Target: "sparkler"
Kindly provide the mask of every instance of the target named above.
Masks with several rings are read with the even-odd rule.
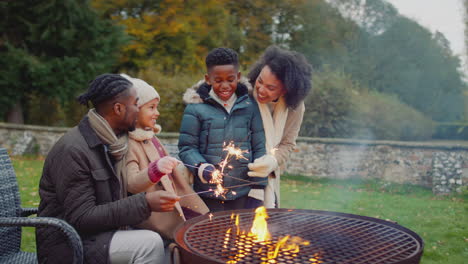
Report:
[[[255,184],[258,184],[258,182],[254,182],[223,174],[226,167],[230,169],[234,168],[231,165],[227,166],[228,162],[231,158],[235,157],[236,160],[243,159],[248,159],[243,156],[244,153],[248,153],[248,150],[242,150],[241,148],[235,147],[235,143],[231,142],[226,146],[224,142],[223,148],[224,146],[223,151],[227,151],[227,154],[223,161],[222,160],[219,164],[220,169],[213,171],[211,180],[210,181],[211,184],[216,184],[216,189],[214,190],[211,189],[207,191],[199,192],[185,195],[179,197],[183,197],[207,192],[214,192],[215,196],[224,196],[229,189],[237,187]],[[234,178],[241,181],[248,182],[248,184],[233,186],[226,188],[223,185],[223,180],[224,176]],[[193,165],[185,164],[183,165],[194,168],[200,168]],[[235,194],[235,192],[232,193]]]
[[[204,191],[183,195],[178,197],[183,197],[205,193],[210,192],[214,192],[216,196],[223,196],[227,191],[227,190],[239,187],[257,184],[265,182],[268,182],[268,179],[262,180],[264,181],[255,182],[231,176],[224,173],[225,166],[230,169],[234,168],[231,165],[227,166],[228,161],[231,157],[235,157],[236,160],[241,159],[246,159],[243,155],[243,153],[248,153],[248,150],[243,150],[240,148],[235,147],[234,143],[230,142],[227,146],[223,145],[224,146],[223,150],[228,152],[224,160],[219,163],[221,170],[215,170],[212,175],[212,180],[211,178],[210,183],[216,184],[216,190],[211,189]],[[223,177],[229,177],[241,181],[248,183],[227,187],[223,187]],[[277,148],[273,148],[269,151],[272,156],[279,149]],[[185,166],[194,168],[198,169],[200,167],[192,165],[183,163]],[[234,191],[231,192],[235,195],[237,193]]]

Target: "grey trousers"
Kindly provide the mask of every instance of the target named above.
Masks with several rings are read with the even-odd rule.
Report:
[[[158,233],[148,230],[123,230],[115,232],[110,244],[109,253],[110,263],[115,264],[122,264],[139,263],[144,264],[148,263],[157,264],[162,264],[165,260],[165,251],[163,241],[161,237]]]

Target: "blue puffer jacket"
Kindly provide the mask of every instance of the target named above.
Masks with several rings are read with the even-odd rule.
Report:
[[[254,182],[258,185],[266,186],[266,178],[251,177],[247,176],[248,169],[247,165],[255,159],[265,155],[265,138],[261,116],[255,101],[248,93],[248,82],[239,82],[236,92],[237,99],[230,113],[209,95],[211,86],[202,81],[193,87],[188,89],[184,96],[184,100],[188,104],[184,112],[180,131],[179,144],[179,157],[187,165],[198,166],[203,163],[210,163],[219,169],[219,164],[226,157],[227,151],[222,151],[225,146],[232,142],[239,148],[249,151],[243,155],[246,159],[239,159],[231,158],[224,170],[223,186],[230,189],[224,197],[216,197],[213,192],[202,193],[200,196],[225,200],[234,200],[240,197],[247,195],[252,187],[245,180]],[[216,185],[202,183],[198,176],[197,168],[188,167],[194,175],[194,188],[196,192],[207,191],[211,189],[216,189]],[[242,185],[238,187],[230,188],[228,187]]]

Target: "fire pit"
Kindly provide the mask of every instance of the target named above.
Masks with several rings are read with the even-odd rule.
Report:
[[[259,242],[241,230],[250,230],[255,214],[252,210],[242,210],[221,212],[197,217],[187,221],[178,227],[175,233],[175,240],[181,250],[181,257],[182,263],[354,263],[419,263],[423,250],[423,241],[416,233],[397,224],[374,218],[349,214],[324,211],[308,210],[276,209],[266,209],[269,216],[267,221],[271,239],[263,242]],[[288,238],[295,241],[297,248],[278,247],[278,242]]]

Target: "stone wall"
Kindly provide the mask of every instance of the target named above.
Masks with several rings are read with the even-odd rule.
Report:
[[[358,178],[363,179],[379,179],[390,182],[413,184],[432,188],[433,192],[439,194],[461,191],[462,186],[468,186],[468,142],[408,142],[386,141],[373,141],[317,138],[298,138],[297,147],[288,164],[287,173],[338,179]]]
[[[299,138],[297,142],[297,148],[292,154],[286,170],[288,173],[339,179],[357,178],[366,179],[381,179],[389,182],[414,184],[431,188],[434,193],[440,194],[460,191],[463,186],[468,186],[468,141],[452,142],[408,142],[386,141],[374,141],[316,138]],[[21,155],[25,153],[35,153],[46,155],[52,145],[70,128],[60,128],[0,123],[0,146],[7,148],[12,155]],[[178,133],[162,133],[158,136],[173,155],[177,155],[177,145]]]

